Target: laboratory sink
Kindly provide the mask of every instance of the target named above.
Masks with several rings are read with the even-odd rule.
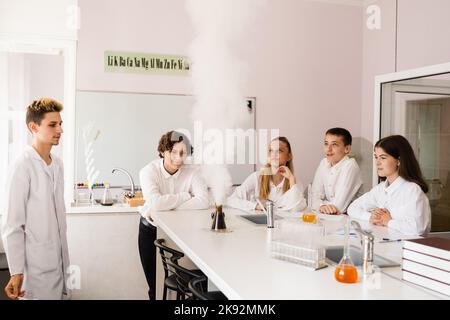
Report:
[[[331,247],[326,247],[326,254],[327,262],[333,265],[335,265],[339,263],[343,255],[343,246],[335,246]],[[381,257],[381,256],[374,254],[373,259],[373,264],[381,268],[388,267],[395,267],[400,266],[400,264],[386,258]],[[349,251],[350,257],[355,265],[356,266],[362,266],[363,262],[362,257],[362,252],[360,248],[354,246],[350,246]]]
[[[255,214],[251,214],[241,215],[239,216],[255,224],[262,225],[267,225],[267,215],[263,213],[259,213]],[[274,220],[277,220],[281,218],[277,216],[274,216]]]
[[[127,192],[131,192],[131,187],[121,187],[121,189]],[[137,186],[135,186],[134,190],[136,191],[134,192],[142,191],[141,187]]]
[[[241,217],[247,220],[256,224],[267,224],[267,216],[264,214],[251,214],[247,215],[241,215]]]

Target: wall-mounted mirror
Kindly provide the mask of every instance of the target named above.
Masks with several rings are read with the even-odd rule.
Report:
[[[450,231],[450,64],[437,66],[399,73],[386,76],[378,81],[378,89],[380,93],[380,110],[378,126],[379,133],[378,138],[394,134],[399,134],[405,136],[411,144],[419,161],[424,176],[429,186],[429,192],[427,193],[432,211],[432,224],[431,231],[435,232],[442,231]]]

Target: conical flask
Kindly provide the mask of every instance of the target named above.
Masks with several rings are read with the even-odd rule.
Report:
[[[343,216],[344,224],[344,251],[343,256],[339,263],[336,267],[335,272],[335,279],[340,282],[345,283],[354,283],[358,282],[358,274],[357,269],[354,264],[350,256],[349,251],[349,224],[350,220],[349,217]]]
[[[213,221],[211,229],[212,231],[221,232],[225,231],[226,229],[225,219],[225,215],[222,210],[222,205],[216,205],[215,210],[216,208],[215,212],[212,213],[212,217]]]
[[[105,184],[105,187],[103,196],[101,202],[102,205],[107,206],[111,206],[113,204],[113,200],[109,189],[109,184]]]

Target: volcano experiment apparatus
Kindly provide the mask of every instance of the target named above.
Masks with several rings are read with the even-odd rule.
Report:
[[[215,232],[225,232],[227,229],[225,221],[225,214],[224,214],[222,205],[217,205],[215,206],[215,210],[212,214],[211,212],[211,217],[213,220],[211,230]]]

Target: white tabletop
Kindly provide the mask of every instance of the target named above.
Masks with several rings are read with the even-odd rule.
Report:
[[[334,266],[329,266],[321,270],[313,271],[296,264],[275,259],[270,257],[270,248],[271,230],[264,225],[256,225],[238,216],[246,213],[239,210],[224,208],[228,233],[216,233],[211,231],[211,210],[187,210],[156,212],[154,218],[158,225],[228,298],[233,299],[431,299],[442,298],[442,296],[394,278],[402,276],[400,267],[392,268],[388,275],[383,272],[378,274],[379,280],[376,285],[372,282],[360,280],[355,284],[341,284],[334,279]],[[375,253],[397,262],[401,261],[401,243],[381,243],[375,242]],[[388,237],[397,240],[401,235],[386,228],[370,226],[376,238]],[[328,231],[339,226],[339,221],[324,221]],[[331,243],[342,240],[342,236],[332,234],[327,238]],[[362,223],[363,228],[370,227],[366,224]],[[353,242],[358,243],[356,237]],[[329,220],[337,220],[333,217]]]

